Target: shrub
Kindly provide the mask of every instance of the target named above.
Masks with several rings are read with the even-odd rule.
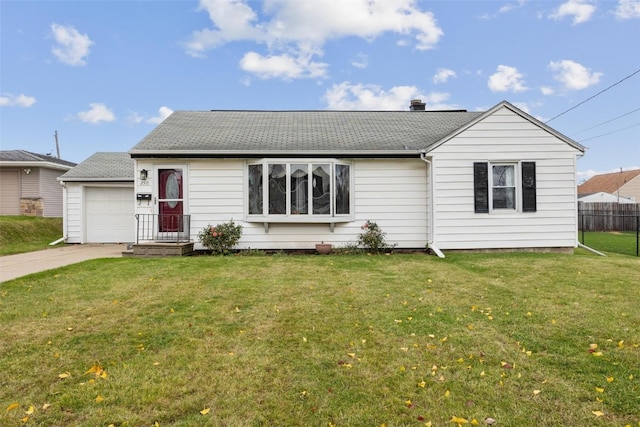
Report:
[[[383,253],[395,247],[396,245],[387,243],[385,240],[386,233],[382,232],[381,228],[374,221],[367,220],[366,223],[361,226],[362,231],[358,237],[358,245],[363,247],[370,253],[378,254],[379,253]]]
[[[225,255],[230,253],[233,248],[237,245],[242,233],[242,226],[234,223],[233,220],[228,221],[230,222],[219,224],[215,226],[207,225],[198,235],[200,242],[207,248],[211,250],[213,255]]]

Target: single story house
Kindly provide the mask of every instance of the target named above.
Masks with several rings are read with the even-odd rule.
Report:
[[[59,178],[64,190],[64,209],[63,234],[67,243],[128,243],[136,241],[135,230],[134,162],[129,154],[122,152],[97,152]]]
[[[410,111],[176,111],[130,150],[134,170],[133,193],[129,203],[118,201],[141,218],[154,218],[151,226],[143,225],[137,229],[135,240],[186,238],[196,242],[196,249],[202,249],[197,237],[203,228],[232,220],[244,227],[239,249],[313,249],[316,243],[324,242],[339,246],[355,243],[365,221],[375,221],[386,234],[387,241],[406,249],[431,247],[435,251],[465,249],[570,249],[578,245],[576,173],[577,158],[585,153],[584,147],[505,101],[484,112],[452,111],[424,111],[424,104],[414,99]],[[81,202],[71,209],[71,186],[67,183],[69,207],[81,222],[77,209],[84,209],[84,224],[68,229],[69,241],[85,241],[93,231],[88,207]],[[123,227],[135,227],[129,213],[121,218]],[[118,186],[129,186],[121,176]]]
[[[578,195],[581,197],[596,193],[609,193],[621,198],[631,199],[640,203],[640,168],[634,170],[624,171],[595,175],[585,182],[578,186]]]
[[[48,217],[63,217],[63,190],[56,178],[73,168],[77,164],[46,154],[39,154],[23,150],[0,150],[0,215],[18,215]]]

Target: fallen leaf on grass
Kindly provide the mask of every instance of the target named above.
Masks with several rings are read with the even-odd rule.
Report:
[[[29,418],[29,416],[26,416],[22,418],[21,421],[21,422],[25,423],[28,422]]]
[[[541,392],[541,390],[533,390],[533,394],[536,395],[540,394]]]
[[[459,425],[463,424],[467,424],[469,423],[467,419],[455,416],[452,416],[452,418],[450,421],[450,422],[459,424]]]
[[[66,373],[62,373],[58,375],[58,378],[63,379],[65,379],[71,376],[72,375],[68,372],[64,372]]]
[[[596,387],[595,386],[595,390],[599,393],[603,393],[604,392],[604,388]]]
[[[6,409],[6,412],[8,412],[16,409],[19,408],[20,404],[16,402],[9,405],[8,406]]]
[[[599,411],[592,411],[592,415],[593,413],[596,417],[600,417],[604,415],[604,413],[603,412],[598,410]]]
[[[200,414],[205,415],[209,413],[210,412],[210,408],[206,408],[202,410],[201,409]]]
[[[33,405],[30,405],[27,411],[25,411],[26,416],[27,415],[30,415],[34,413],[35,409]]]
[[[43,403],[42,410],[47,410],[51,405],[52,404],[46,403],[44,405]]]
[[[105,398],[100,395],[98,395],[95,399],[96,402],[99,403],[103,401],[104,399]]]

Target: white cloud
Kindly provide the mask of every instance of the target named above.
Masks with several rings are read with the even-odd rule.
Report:
[[[616,8],[613,14],[619,19],[629,19],[640,18],[640,0],[619,0]]]
[[[94,43],[86,34],[82,34],[77,30],[70,26],[59,25],[52,22],[51,27],[52,34],[56,43],[52,48],[52,52],[62,63],[73,66],[81,66],[86,65],[86,58],[90,52],[90,48]]]
[[[435,92],[425,96],[414,86],[396,86],[386,90],[377,85],[355,84],[347,82],[334,85],[325,92],[324,99],[327,105],[327,109],[334,110],[362,110],[401,111],[408,111],[411,99],[420,99],[427,104],[426,109],[451,109],[457,107],[449,105],[444,102],[449,98],[450,94]]]
[[[542,86],[540,89],[541,93],[546,96],[551,95],[553,95],[555,92],[553,88],[548,86]]]
[[[324,98],[327,105],[327,109],[336,110],[408,110],[410,100],[416,98],[421,98],[417,88],[413,86],[396,86],[387,91],[376,85],[352,84],[349,81],[334,85],[326,91]]]
[[[132,112],[128,115],[126,119],[128,123],[132,124],[149,123],[154,124],[158,124],[165,120],[169,116],[173,113],[172,109],[166,106],[161,106],[158,111],[158,115],[154,117],[144,116],[136,112]]]
[[[523,81],[523,75],[514,67],[503,65],[499,65],[496,72],[489,77],[488,86],[492,92],[505,92],[510,91],[516,93],[528,90]]]
[[[368,57],[366,54],[360,53],[355,56],[355,58],[351,60],[351,65],[354,67],[363,69],[368,67]]]
[[[442,83],[446,83],[449,79],[450,78],[456,77],[456,75],[455,71],[449,69],[443,68],[439,68],[436,73],[433,77],[432,79],[433,83],[437,84]]]
[[[172,109],[166,106],[163,106],[159,108],[157,116],[146,119],[147,123],[159,124],[163,121],[173,113]]]
[[[589,21],[596,9],[595,5],[586,0],[568,0],[568,1],[559,6],[549,17],[556,20],[560,20],[568,16],[573,17],[572,24],[575,25]]]
[[[286,80],[297,78],[316,78],[325,76],[327,64],[311,61],[309,56],[302,56],[294,57],[288,54],[263,56],[255,52],[249,52],[244,55],[240,62],[241,69],[247,72],[252,73],[263,79],[274,78],[282,78]]]
[[[105,105],[101,103],[91,103],[89,110],[77,113],[77,118],[83,122],[96,124],[102,122],[112,122],[116,120],[115,114]]]
[[[433,14],[419,9],[417,0],[318,0],[310,1],[288,0],[266,0],[262,2],[250,2],[246,0],[200,0],[200,10],[208,11],[213,27],[194,31],[185,45],[186,53],[194,57],[204,57],[206,51],[227,43],[239,41],[248,41],[266,45],[268,53],[247,52],[243,59],[246,70],[265,78],[301,78],[326,75],[326,65],[311,59],[316,56],[322,56],[322,48],[329,41],[346,37],[357,37],[367,40],[372,40],[386,33],[392,33],[405,37],[413,37],[416,50],[426,50],[435,47],[443,34]],[[250,6],[263,7],[259,16]],[[282,70],[283,65],[291,68]]]
[[[587,88],[598,83],[603,73],[592,72],[587,68],[580,64],[571,60],[556,61],[558,62],[551,61],[549,65],[549,69],[555,72],[554,78],[561,83],[566,90],[579,90]]]
[[[15,106],[24,108],[29,107],[36,103],[36,98],[31,96],[27,96],[23,94],[17,95],[18,96],[8,93],[3,94],[5,95],[0,96],[0,106]]]

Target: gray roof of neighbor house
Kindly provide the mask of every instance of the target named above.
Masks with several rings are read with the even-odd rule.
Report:
[[[76,163],[57,158],[47,154],[39,154],[23,150],[0,150],[0,165],[5,166],[15,166],[46,167],[54,169],[67,170],[75,166]]]
[[[134,180],[134,161],[128,153],[122,152],[97,152],[75,167],[58,178],[59,181],[71,182],[72,181],[121,181],[128,182]]]
[[[450,111],[176,111],[166,119],[128,152],[134,157],[186,155],[192,157],[226,156],[245,157],[291,155],[320,156],[327,155],[356,156],[418,156],[419,152],[481,116],[484,112]]]

